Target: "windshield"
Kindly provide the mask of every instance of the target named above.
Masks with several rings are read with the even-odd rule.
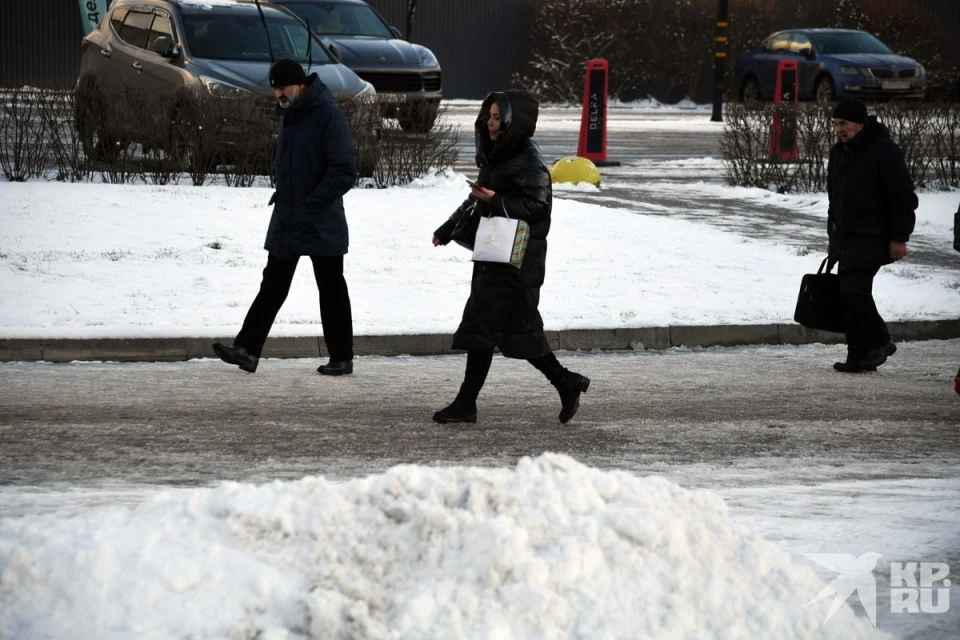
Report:
[[[290,9],[308,24],[315,33],[325,35],[363,36],[377,38],[396,38],[389,28],[369,6],[348,4],[317,2],[283,2],[284,6]]]
[[[835,32],[833,33],[812,33],[808,35],[820,53],[829,55],[836,54],[893,54],[891,50],[877,38],[867,33],[845,32]]]
[[[263,24],[259,15],[250,13],[230,14],[206,11],[201,13],[183,15],[185,38],[190,52],[195,57],[222,60],[260,62],[271,62],[271,45],[274,60],[290,58],[302,63],[308,62],[307,44],[308,40],[307,29],[294,18],[274,12],[265,12],[270,36],[269,44]],[[313,63],[320,64],[332,62],[323,45],[316,38],[312,38],[312,49],[310,53]]]

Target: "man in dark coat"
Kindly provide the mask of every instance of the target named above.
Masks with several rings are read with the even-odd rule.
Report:
[[[877,310],[872,293],[873,280],[881,267],[903,258],[907,252],[907,243],[915,225],[915,211],[919,203],[902,153],[884,125],[868,114],[863,102],[849,99],[840,101],[833,112],[833,124],[840,141],[833,146],[829,156],[827,185],[829,200],[828,222],[829,254],[832,261],[838,261],[841,287],[844,299],[844,314],[848,352],[846,361],[833,364],[836,370],[850,373],[877,369],[896,351],[884,321]]]
[[[269,253],[261,287],[232,346],[214,343],[214,351],[223,360],[249,372],[255,372],[268,333],[287,296],[300,256],[310,256],[319,292],[321,320],[330,362],[317,368],[319,373],[329,375],[352,374],[353,344],[351,304],[343,271],[343,257],[348,251],[348,231],[342,197],[354,184],[356,177],[356,158],[350,130],[331,93],[315,73],[308,77],[299,63],[285,58],[275,63],[270,72],[270,82],[279,103],[279,129],[274,161],[276,190],[270,202],[274,207],[264,247]]]
[[[468,351],[465,379],[453,404],[433,414],[433,420],[442,423],[475,422],[477,415],[476,401],[490,367],[495,346],[505,357],[529,360],[557,389],[561,402],[560,422],[568,422],[578,410],[580,394],[587,390],[591,380],[563,367],[554,355],[546,338],[538,308],[541,287],[545,278],[547,242],[552,204],[551,178],[536,144],[532,140],[538,116],[538,103],[528,92],[494,92],[484,100],[475,127],[479,176],[470,196],[433,237],[433,245],[446,245],[452,239],[472,247],[475,237],[456,238],[455,230],[466,217],[493,216],[523,220],[529,224],[529,240],[520,268],[505,263],[474,262],[470,296],[465,306],[461,323],[454,336],[453,348]]]

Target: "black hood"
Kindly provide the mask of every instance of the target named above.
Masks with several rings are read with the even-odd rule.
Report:
[[[538,117],[538,101],[526,91],[491,92],[483,101],[480,113],[475,124],[475,130],[478,168],[514,154],[520,145],[534,136]],[[490,140],[487,125],[490,107],[495,100],[501,113],[501,130],[495,143]]]

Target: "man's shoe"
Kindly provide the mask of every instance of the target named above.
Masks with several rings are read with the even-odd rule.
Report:
[[[212,346],[214,353],[222,360],[227,363],[239,366],[242,370],[252,373],[256,371],[258,365],[259,357],[251,355],[242,347],[236,346],[227,346],[221,343],[214,343]]]
[[[832,367],[837,371],[847,373],[858,373],[865,370],[860,364],[859,362],[854,362],[847,361],[843,362],[835,362]]]
[[[337,361],[331,360],[328,364],[319,366],[317,370],[319,374],[337,376],[352,374],[353,370],[353,365],[352,361]]]
[[[888,357],[896,351],[896,346],[891,343],[879,348],[870,349],[860,361],[860,367],[864,369],[875,369],[885,363]]]
[[[452,404],[434,413],[433,418],[434,421],[442,424],[455,423],[477,423],[477,410],[475,405],[466,405],[454,401]]]
[[[558,417],[561,423],[565,423],[572,419],[578,410],[579,406],[579,400],[581,393],[586,392],[590,385],[590,379],[577,373],[572,372],[568,372],[562,381],[556,386],[561,400],[562,408]]]

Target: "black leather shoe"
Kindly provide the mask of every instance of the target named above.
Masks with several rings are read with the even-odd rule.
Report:
[[[443,409],[438,411],[433,414],[433,420],[441,424],[454,423],[477,423],[477,412],[475,404],[471,406],[459,403],[455,401],[451,404]]]
[[[259,357],[251,355],[242,347],[236,346],[227,346],[221,343],[214,343],[212,346],[214,353],[222,360],[227,363],[239,366],[242,370],[252,373],[256,371],[258,365]]]
[[[834,362],[833,367],[836,371],[848,373],[858,373],[865,370],[860,364],[859,362],[854,362],[847,361],[843,362]]]
[[[353,365],[352,361],[338,361],[330,360],[329,364],[322,365],[317,369],[318,373],[325,375],[338,376],[352,374],[353,372]]]
[[[561,399],[562,407],[561,411],[558,417],[561,423],[565,423],[572,419],[578,410],[579,406],[579,399],[581,394],[587,391],[590,385],[590,379],[577,373],[572,372],[568,372],[563,381],[557,387]]]

